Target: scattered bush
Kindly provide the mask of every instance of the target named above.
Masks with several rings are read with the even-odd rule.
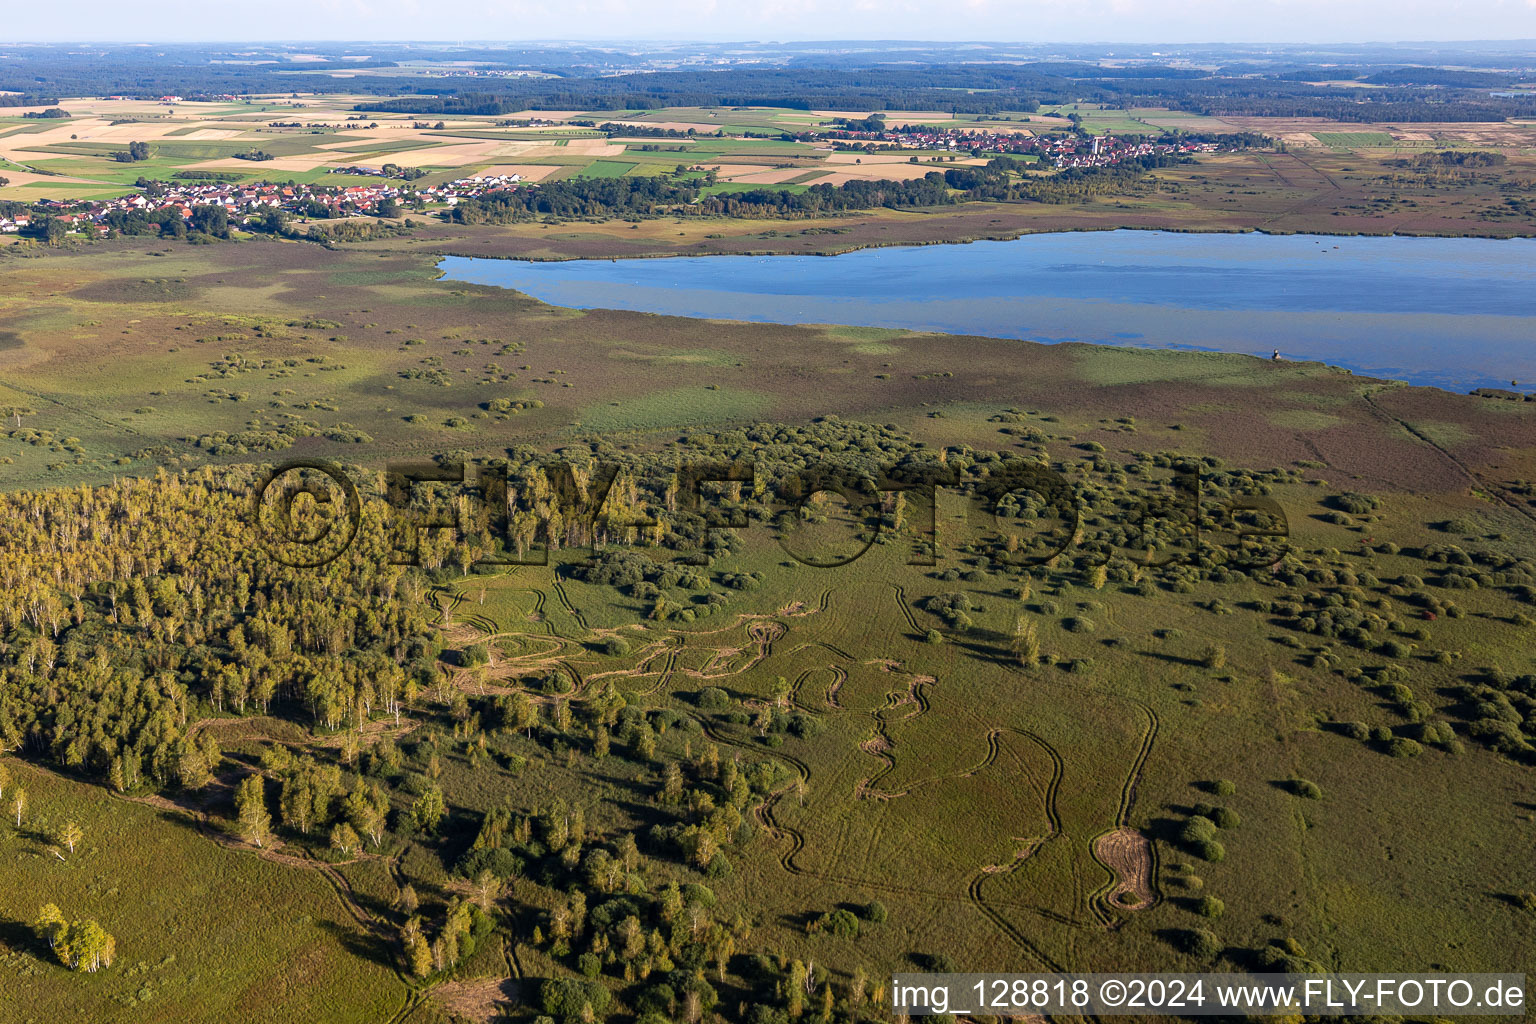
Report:
[[[1208,895],[1201,898],[1197,903],[1195,908],[1196,912],[1202,916],[1213,919],[1221,917],[1225,909],[1224,902],[1213,896]]]
[[[1217,833],[1217,826],[1211,819],[1199,814],[1194,814],[1184,824],[1180,833],[1181,838],[1184,842],[1194,845],[1214,839]]]
[[[1221,830],[1228,830],[1239,827],[1241,823],[1241,819],[1237,812],[1227,807],[1219,807],[1214,810],[1212,819]]]
[[[1213,960],[1222,952],[1222,946],[1220,941],[1213,932],[1204,928],[1188,929],[1182,933],[1181,944],[1185,952],[1201,960]]]

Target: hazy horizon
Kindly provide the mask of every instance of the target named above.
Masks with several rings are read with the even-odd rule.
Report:
[[[1044,44],[1153,45],[1348,44],[1518,42],[1536,38],[1536,0],[1407,0],[1398,4],[1380,0],[1265,0],[1240,7],[1217,0],[1034,0],[1025,4],[994,0],[958,0],[952,3],[906,0],[770,0],[748,9],[709,0],[693,3],[665,0],[642,7],[620,0],[575,0],[557,7],[523,2],[492,5],[471,0],[273,0],[248,14],[220,11],[218,31],[209,32],[209,8],[192,0],[171,0],[132,6],[94,0],[69,0],[45,7],[17,8],[7,18],[4,43],[137,43],[440,42],[444,43],[565,42],[619,45],[628,42],[978,42],[990,40]],[[581,29],[601,24],[601,34]]]

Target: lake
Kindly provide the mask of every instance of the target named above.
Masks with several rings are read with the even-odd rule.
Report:
[[[1121,231],[1029,235],[1015,240],[861,250],[835,256],[721,256],[543,262],[447,257],[440,266],[450,280],[508,287],[555,305],[777,323],[826,323],[1006,337],[1044,343],[1081,342],[1125,346],[1211,350],[1326,362],[1360,373],[1462,391],[1482,386],[1536,385],[1536,240],[1185,233]]]

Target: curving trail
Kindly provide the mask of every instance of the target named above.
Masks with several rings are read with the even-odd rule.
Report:
[[[1000,746],[999,742],[1003,729],[995,728],[988,731],[987,736],[988,751],[981,762],[971,769],[962,773],[961,777],[971,777],[996,763],[1000,753]]]
[[[1120,826],[1125,826],[1128,822],[1129,816],[1134,804],[1143,769],[1155,743],[1161,724],[1159,716],[1149,705],[1139,701],[1133,701],[1147,718],[1147,723],[1137,755],[1123,785],[1115,823]]]
[[[914,635],[921,636],[925,633],[920,627],[907,601],[904,588],[899,585],[891,584],[897,605]]]
[[[883,724],[877,721],[876,729],[874,735],[859,744],[858,749],[881,762],[883,766],[879,771],[856,782],[854,788],[855,799],[870,799],[889,800],[907,795],[908,791],[904,790],[899,792],[877,791],[875,788],[880,781],[896,769],[895,759],[887,753],[894,745],[885,734]]]
[[[1536,520],[1536,513],[1524,502],[1510,495],[1502,484],[1487,479],[1421,430],[1377,404],[1374,396],[1388,389],[1384,387],[1370,387],[1360,392],[1365,405],[1377,418],[1395,425],[1428,447],[1453,468],[1473,489],[1487,492],[1527,520]]]
[[[425,998],[425,989],[419,988],[413,988],[406,994],[404,1002],[400,1009],[387,1020],[386,1024],[403,1024],[420,1006]]]
[[[1051,836],[1064,834],[1057,804],[1060,785],[1065,771],[1064,761],[1058,751],[1046,741],[1035,733],[1015,729],[1021,735],[1035,743],[1046,755],[1052,763],[1052,775],[1046,786],[1044,809],[1051,827]]]
[[[967,888],[967,896],[973,906],[983,914],[1011,942],[1019,949],[1034,959],[1038,966],[1048,972],[1061,973],[1063,968],[1039,948],[1003,915],[985,900],[983,891],[985,880],[996,876],[998,872],[989,872],[983,869],[973,876]]]
[[[805,846],[804,835],[797,830],[778,822],[773,812],[774,807],[791,788],[809,784],[811,774],[808,764],[793,756],[777,750],[768,755],[790,765],[797,773],[797,780],[769,794],[761,804],[754,808],[754,812],[770,835],[779,842],[788,837],[791,844],[790,849],[779,856],[782,867],[791,874],[805,874],[804,870],[794,863],[794,858]],[[718,728],[701,716],[695,716],[706,736],[718,743],[758,753],[764,752],[756,745],[726,736]]]
[[[111,798],[157,808],[164,812],[177,814],[190,820],[204,838],[229,851],[253,856],[271,863],[317,872],[328,884],[349,915],[358,923],[367,927],[373,926],[376,919],[358,903],[351,885],[332,864],[314,859],[306,854],[296,855],[281,852],[281,844],[265,847],[253,847],[218,828],[206,811],[179,804],[159,795],[135,796],[111,792]],[[380,855],[362,853],[341,864],[349,864],[368,859],[379,859]]]
[[[972,877],[967,889],[967,896],[971,903],[1013,943],[1035,959],[1046,970],[1060,973],[1061,967],[1025,936],[998,908],[1005,905],[987,899],[984,891],[986,879],[1012,873],[1045,843],[1064,836],[1057,800],[1065,769],[1063,758],[1052,745],[1037,734],[1024,730],[1009,730],[1031,741],[1046,755],[1052,766],[1051,775],[1045,786],[1043,808],[1051,829],[1046,835],[1023,840],[1026,844],[1009,864],[982,866]],[[1076,927],[1081,923],[1053,911],[1038,907],[1029,907],[1033,913],[1067,926]],[[994,761],[997,756],[1002,729],[994,729],[988,733],[989,746],[988,763]]]
[[[560,603],[563,607],[577,622],[582,628],[590,632],[590,628],[584,615],[571,601],[565,589],[564,583],[557,574],[553,581],[553,588]]]
[[[828,686],[825,692],[825,699],[828,707],[834,710],[845,710],[838,699],[837,695],[841,688],[847,680],[847,672],[839,667],[832,665],[831,669],[834,676],[833,680]]]

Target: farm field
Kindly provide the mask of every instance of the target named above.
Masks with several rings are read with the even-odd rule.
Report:
[[[245,181],[276,180],[345,185],[356,181],[333,173],[340,167],[381,168],[387,163],[465,178],[505,164],[551,165],[556,176],[610,177],[683,162],[718,171],[723,182],[806,161],[800,172],[822,166],[830,149],[794,142],[740,136],[744,133],[803,129],[830,122],[826,118],[757,107],[748,112],[683,108],[664,111],[526,112],[509,116],[425,120],[396,114],[354,114],[352,106],[368,97],[328,96],[227,103],[154,104],[131,100],[71,99],[68,117],[44,122],[0,119],[0,168],[14,170],[11,186],[0,188],[0,200],[46,197],[91,198],[125,194],[105,186],[130,186],[141,177],[169,179],[178,171],[215,171],[236,174]],[[701,137],[609,139],[583,124],[598,120],[643,128],[694,131]],[[135,140],[152,146],[151,159],[120,164],[112,156]],[[532,129],[499,129],[496,123],[536,117],[558,122]],[[272,158],[259,161],[238,158],[257,149]],[[69,190],[47,180],[51,176],[69,177]]]
[[[1259,132],[1284,143],[1284,150],[1204,155],[1195,163],[1157,169],[1113,193],[1087,196],[1069,204],[972,202],[909,213],[879,209],[819,217],[826,237],[790,241],[805,225],[767,242],[753,238],[750,222],[693,220],[655,238],[620,219],[586,218],[573,239],[564,224],[491,225],[423,238],[452,252],[517,255],[628,255],[688,251],[837,251],[862,245],[1012,236],[1025,231],[1111,227],[1501,236],[1532,233],[1531,218],[1508,204],[1536,182],[1536,127],[1528,123],[1343,124],[1316,118],[1214,118],[1167,110],[1071,104],[1026,114],[951,116],[933,112],[885,111],[888,124],[927,123],[954,129],[1036,133],[1067,131],[1069,113],[1090,133]],[[427,186],[480,175],[518,174],[530,182],[662,174],[682,165],[713,177],[705,195],[921,177],[931,171],[985,163],[965,152],[838,153],[826,144],[747,136],[827,127],[834,117],[862,118],[868,111],[795,111],[778,108],[670,108],[648,111],[526,111],[504,117],[463,117],[440,120],[351,110],[364,96],[309,96],[230,103],[155,104],[128,100],[71,100],[68,119],[0,122],[0,200],[94,200],[134,194],[141,179],[213,173],[248,182],[272,181],[343,187],[380,179],[337,173],[341,168],[409,168]],[[1402,161],[1436,151],[1478,150],[1504,155],[1508,163],[1493,169],[1432,177],[1403,170]],[[610,122],[691,135],[606,137],[587,126]],[[149,159],[125,163],[113,158],[133,140],[149,146]],[[550,122],[526,129],[497,128],[498,123],[535,120]],[[612,235],[612,245],[591,247],[594,240]],[[257,150],[270,159],[240,159]]]

